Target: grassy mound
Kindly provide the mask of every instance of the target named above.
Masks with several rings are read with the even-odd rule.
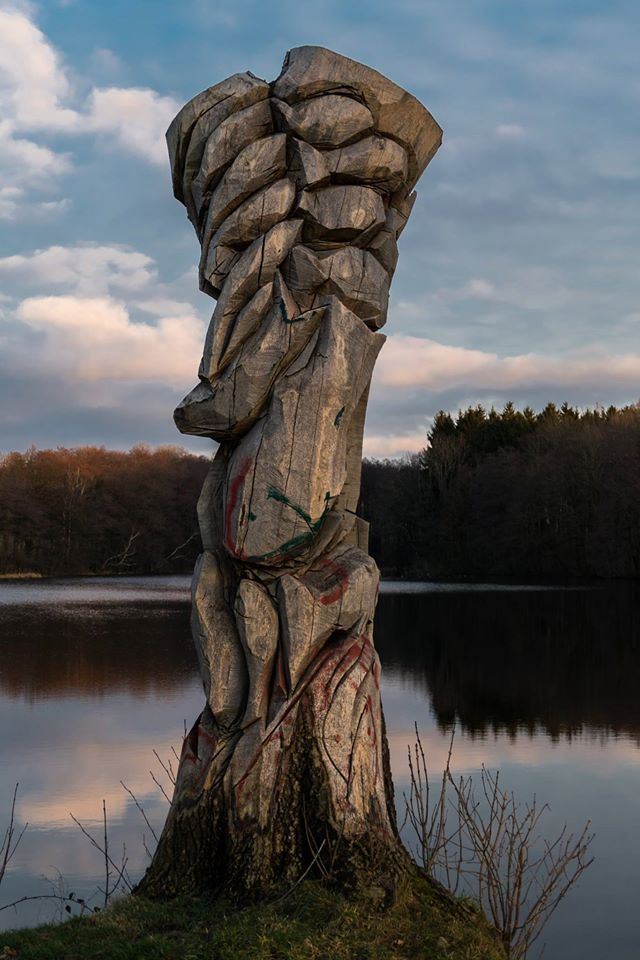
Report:
[[[0,935],[0,960],[99,960],[254,960],[421,960],[504,960],[505,955],[497,935],[476,910],[452,897],[422,878],[414,878],[399,889],[393,905],[384,906],[385,891],[375,887],[356,900],[332,891],[315,881],[305,881],[280,902],[235,911],[222,900],[211,902],[190,897],[159,904],[134,897],[124,899],[103,912],[57,925],[50,925]]]

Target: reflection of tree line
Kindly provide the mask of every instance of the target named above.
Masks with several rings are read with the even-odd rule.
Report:
[[[456,720],[471,735],[504,730],[513,733],[543,727],[552,737],[569,736],[586,731],[625,733],[640,738],[640,698],[637,691],[640,672],[640,589],[630,584],[603,589],[536,592],[472,592],[383,596],[377,613],[376,642],[385,668],[420,683],[428,693],[439,725],[447,725]]]
[[[429,435],[429,446],[411,462],[364,462],[361,512],[372,524],[371,552],[383,570],[395,576],[432,577],[633,577],[640,577],[640,406],[579,412],[565,404],[560,409],[551,404],[538,414],[529,409],[518,411],[509,403],[501,413],[472,406],[454,418],[444,413],[437,415]]]
[[[11,696],[36,700],[78,695],[97,696],[120,692],[143,696],[180,687],[197,677],[197,662],[190,635],[188,605],[175,603],[146,608],[133,604],[117,608],[83,612],[81,607],[74,607],[66,614],[46,608],[35,608],[31,611],[16,607],[12,616],[7,615],[8,607],[1,611],[0,629],[1,633],[0,691]]]
[[[469,734],[506,730],[511,733],[543,727],[554,737],[589,729],[627,733],[640,738],[640,702],[636,683],[640,672],[640,589],[631,584],[602,589],[510,592],[487,591],[381,595],[376,616],[375,640],[386,671],[416,682],[429,696],[439,724],[446,725],[456,719]],[[197,678],[197,662],[189,632],[189,614],[186,602],[87,609],[72,607],[67,613],[46,608],[2,610],[1,631],[0,692],[33,700],[78,695],[104,695],[125,691],[140,697],[176,688]]]
[[[376,639],[386,670],[419,680],[430,694],[440,724],[458,719],[464,729],[474,734],[505,729],[512,733],[541,724],[557,737],[589,726],[638,735],[640,727],[636,680],[640,656],[635,643],[640,617],[640,589],[620,587],[616,589],[519,593],[476,592],[382,595],[378,609]],[[1,609],[0,691],[36,699],[84,694],[107,694],[124,689],[142,695],[175,687],[197,676],[195,656],[188,635],[188,611],[185,603],[145,606],[132,604],[98,611],[71,609],[66,616],[43,608],[30,611],[16,607],[12,617]],[[464,817],[474,808],[472,801],[461,809]]]

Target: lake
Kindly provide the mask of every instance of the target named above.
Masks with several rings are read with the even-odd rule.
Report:
[[[406,752],[417,721],[433,777],[437,780],[446,758],[452,724],[456,723],[453,772],[477,776],[482,764],[500,770],[502,784],[524,802],[535,796],[551,808],[544,822],[544,835],[554,839],[564,823],[578,832],[589,818],[596,836],[591,848],[596,860],[554,915],[545,933],[545,960],[636,960],[640,954],[638,874],[640,863],[640,589],[634,585],[565,587],[464,584],[408,584],[383,583],[376,621],[376,642],[383,664],[383,696],[399,810],[408,782]],[[104,797],[107,806],[111,848],[118,861],[125,843],[130,873],[136,879],[147,863],[142,837],[150,832],[120,780],[137,796],[155,830],[160,829],[168,805],[149,773],[168,783],[153,750],[166,762],[204,704],[189,632],[189,581],[187,577],[127,577],[0,583],[0,837],[4,830],[14,784],[19,781],[17,819],[30,825],[0,891],[0,905],[27,894],[50,892],[52,882],[85,897],[101,882],[102,860],[70,819],[70,811],[99,838]],[[0,913],[0,929],[48,920],[54,911],[50,901],[41,901]]]

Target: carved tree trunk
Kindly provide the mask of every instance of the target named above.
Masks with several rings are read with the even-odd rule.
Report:
[[[412,188],[441,142],[441,129],[417,100],[371,69],[322,48],[304,46],[288,53],[280,78],[271,84],[241,73],[199,94],[182,109],[167,132],[176,195],[185,205],[201,242],[200,284],[218,300],[207,336],[197,385],[174,413],[181,432],[211,437],[221,442],[197,506],[204,549],[194,572],[192,626],[207,702],[184,743],[172,805],[156,854],[138,890],[149,897],[221,887],[239,898],[253,898],[295,882],[311,863],[348,884],[362,871],[392,877],[409,865],[397,833],[373,625],[380,573],[367,552],[367,525],[356,516],[366,402],[375,359],[383,343],[389,285],[397,261],[397,240],[416,198]]]

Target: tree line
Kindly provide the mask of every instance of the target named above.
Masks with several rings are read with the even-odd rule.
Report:
[[[364,462],[361,513],[372,522],[371,551],[387,576],[450,578],[534,578],[637,577],[640,573],[640,405],[579,410],[565,403],[560,407],[550,403],[539,413],[528,407],[521,411],[508,402],[502,411],[472,405],[455,417],[441,410],[435,418],[424,451],[407,461]]]
[[[208,458],[193,456],[176,447],[149,448],[142,444],[125,453],[100,447],[48,450],[29,449],[26,453],[10,453],[0,457],[0,573],[36,572],[45,575],[72,573],[159,573],[190,570],[200,549],[195,505],[209,465]]]
[[[549,403],[540,413],[508,403],[501,412],[473,405],[453,416],[441,410],[435,417],[423,452],[406,460],[364,461],[359,513],[371,523],[370,551],[387,577],[438,578],[505,578],[638,577],[640,573],[640,405],[581,410]],[[0,573],[153,573],[190,571],[201,548],[195,506],[210,460],[171,446],[152,450],[142,444],[125,453],[98,447],[29,451],[0,456]]]

